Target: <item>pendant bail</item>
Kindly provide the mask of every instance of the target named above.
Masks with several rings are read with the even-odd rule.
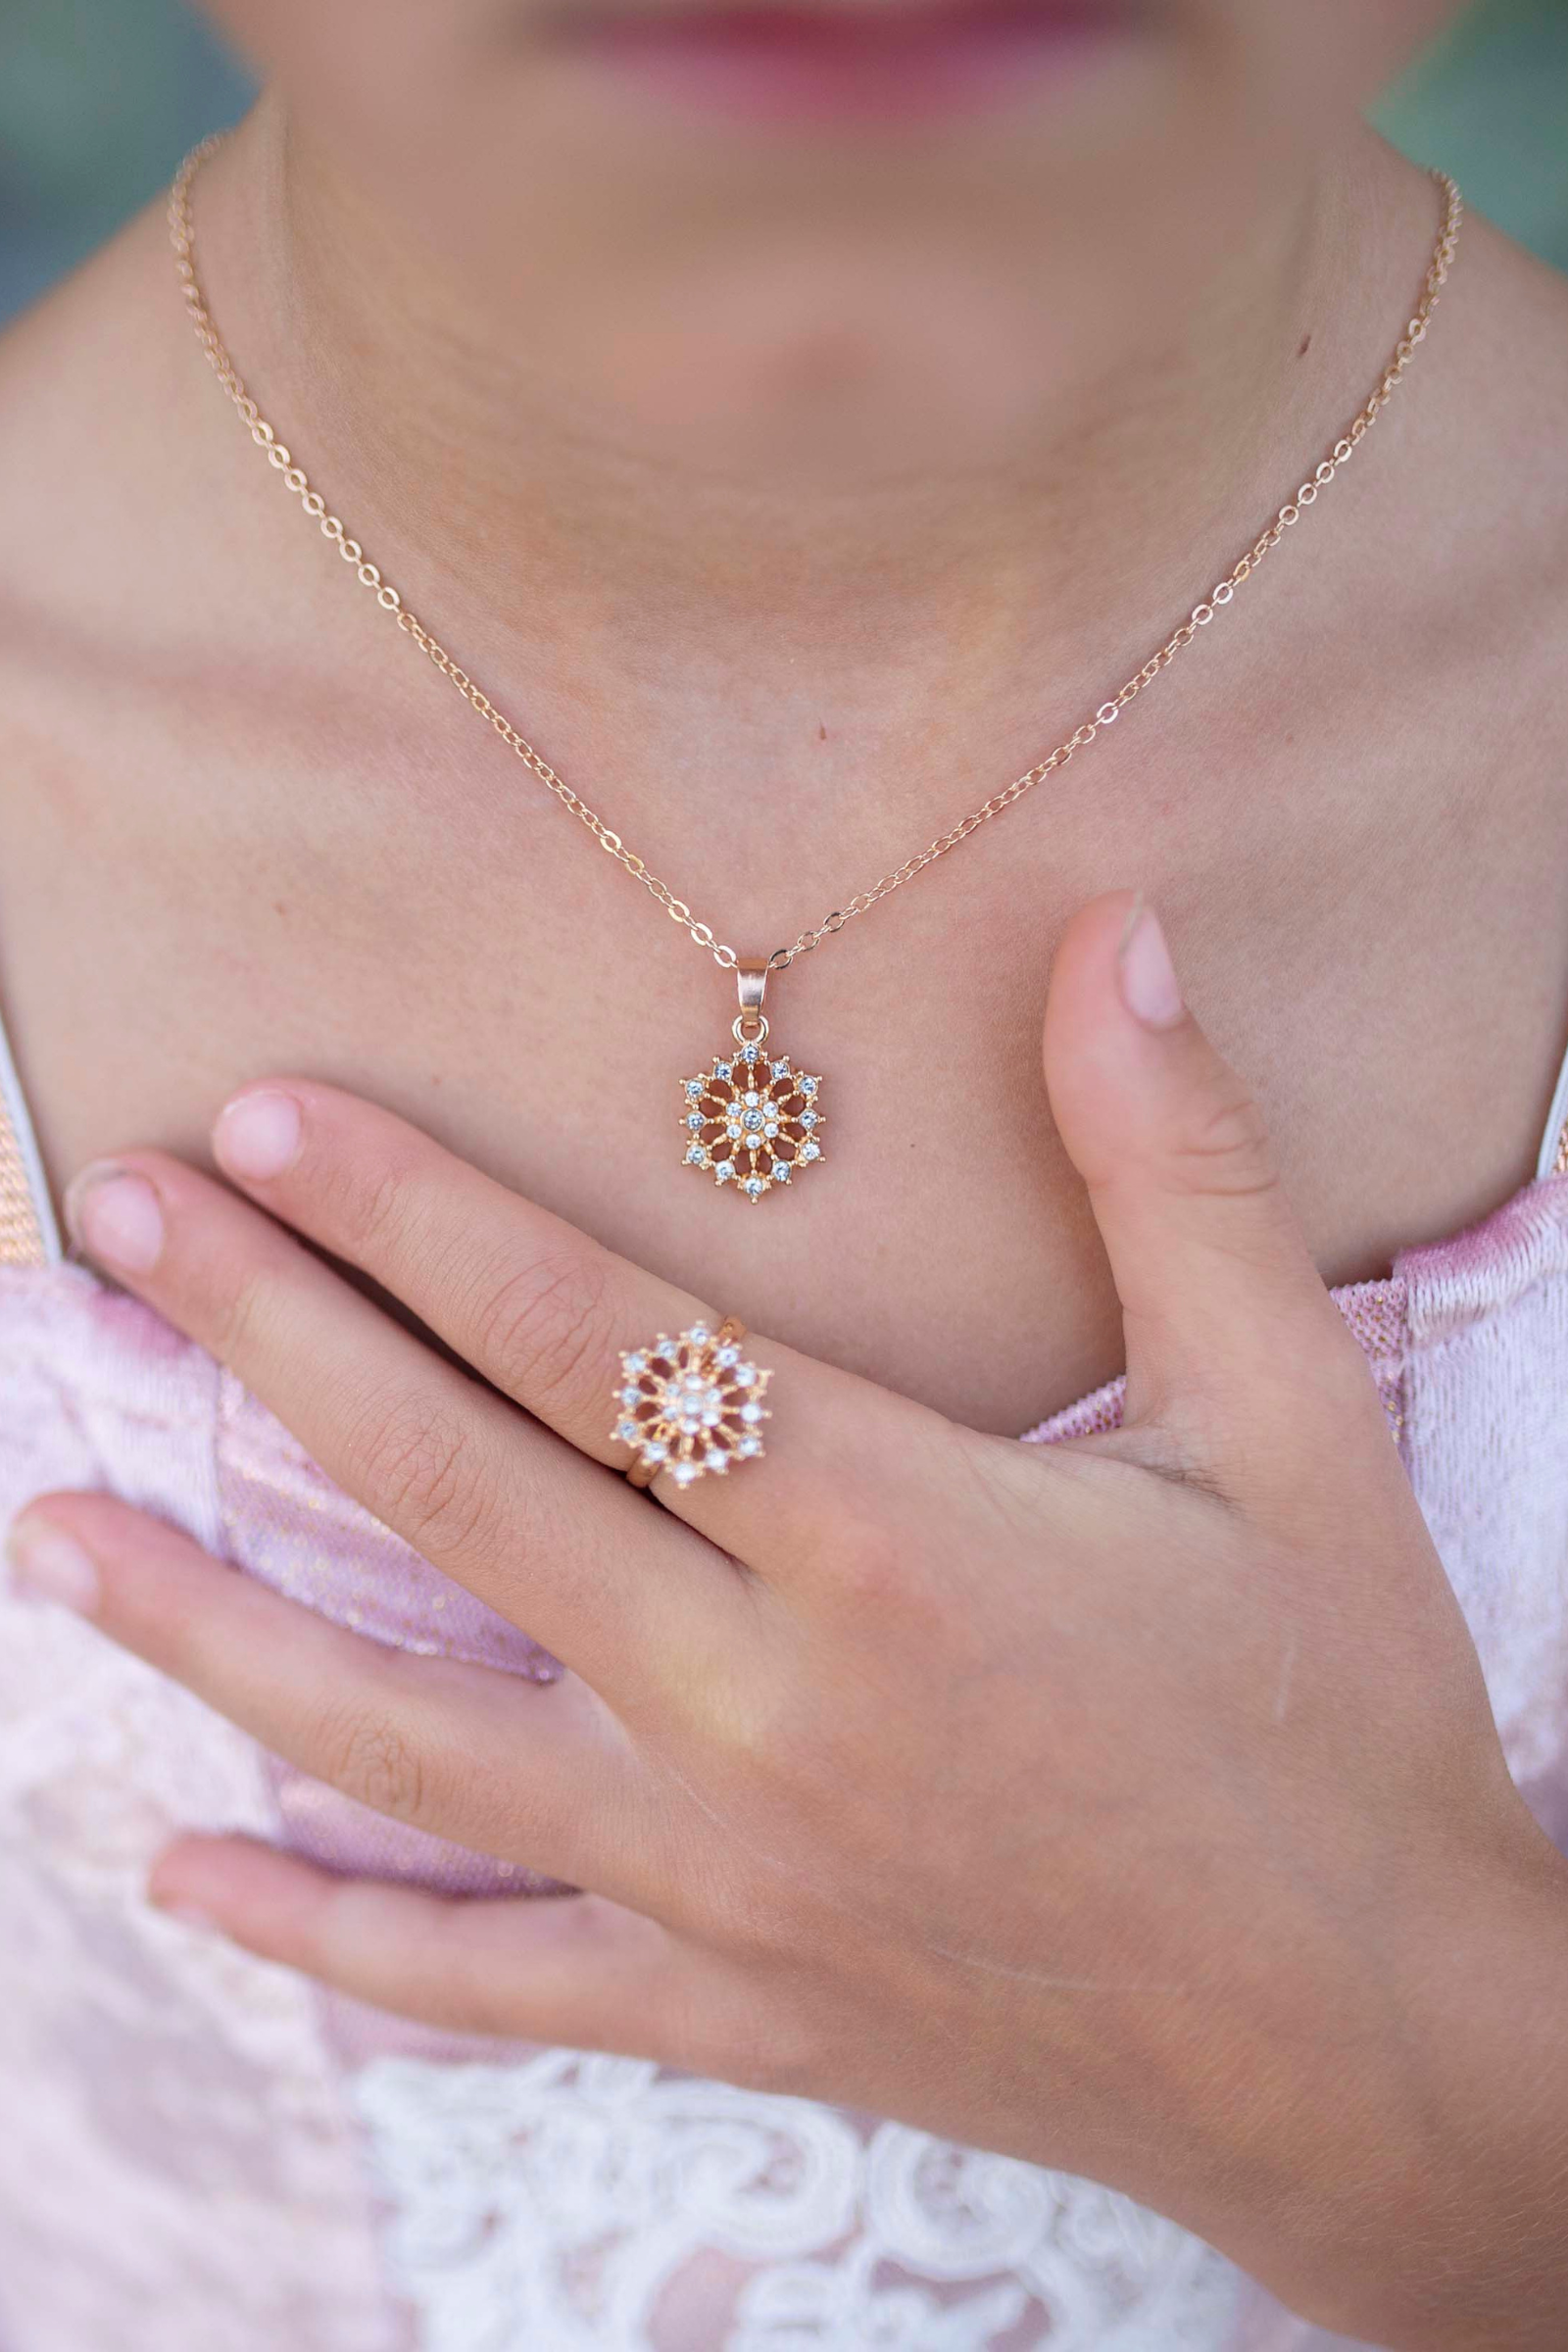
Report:
[[[769,1025],[762,1007],[769,968],[767,961],[738,961],[736,973],[740,1011],[732,1026],[736,1042],[748,1049],[760,1048],[768,1036]]]
[[[769,968],[766,959],[760,961],[739,961],[736,967],[737,987],[741,1019],[749,1023],[754,1019],[763,1019],[763,1005]]]

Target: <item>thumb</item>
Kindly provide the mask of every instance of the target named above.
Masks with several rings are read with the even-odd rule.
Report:
[[[1243,1081],[1218,1055],[1186,1006],[1158,919],[1139,895],[1120,891],[1097,898],[1073,916],[1054,957],[1045,1023],[1045,1070],[1052,1106],[1064,1145],[1087,1187],[1123,1311],[1128,1370],[1126,1421],[1209,1419],[1217,1407],[1229,1428],[1262,1440],[1264,1421],[1288,1425],[1298,1446],[1315,1400],[1341,1411],[1348,1395],[1360,1411],[1377,1400],[1364,1357],[1319,1277],[1281,1186],[1263,1117]]]

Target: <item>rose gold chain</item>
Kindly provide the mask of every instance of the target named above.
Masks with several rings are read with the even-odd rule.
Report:
[[[1453,178],[1439,170],[1432,174],[1446,197],[1443,220],[1416,309],[1365,404],[1262,534],[1136,674],[1046,757],[917,853],[767,958],[768,970],[784,969],[939,859],[1088,747],[1233,599],[1237,591],[1339,474],[1394,394],[1424,338],[1454,258],[1465,208]],[[740,956],[692,911],[555,771],[420,622],[309,480],[252,399],[216,328],[196,272],[190,186],[201,164],[220,141],[207,138],[186,158],[170,192],[169,226],[181,290],[197,338],[220,383],[283,482],[367,588],[479,715],[616,861],[725,969],[736,969]]]

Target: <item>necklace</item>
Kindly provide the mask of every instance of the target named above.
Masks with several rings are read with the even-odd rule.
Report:
[[[1456,253],[1464,207],[1457,184],[1441,170],[1431,173],[1445,197],[1443,219],[1414,314],[1360,411],[1257,539],[1142,667],[1046,757],[894,869],[763,958],[744,958],[690,908],[562,778],[428,631],[311,483],[250,396],[214,323],[196,270],[191,189],[199,166],[220,141],[214,135],[188,155],[170,191],[169,227],[181,291],[202,351],[258,447],[361,583],[514,755],[720,968],[735,975],[739,1004],[730,1045],[713,1056],[710,1069],[679,1081],[683,1162],[754,1203],[778,1188],[789,1188],[823,1159],[822,1081],[768,1046],[769,1023],[763,1009],[767,982],[940,859],[1092,744],[1216,616],[1347,465],[1399,385],[1425,334]]]

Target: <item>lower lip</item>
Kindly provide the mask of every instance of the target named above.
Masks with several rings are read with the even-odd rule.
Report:
[[[927,119],[956,115],[995,104],[1048,72],[1057,76],[1085,67],[1104,52],[1122,26],[1104,7],[1052,5],[1052,0],[978,0],[978,5],[939,5],[917,10],[887,5],[838,14],[770,6],[667,16],[611,18],[589,25],[574,44],[636,84],[686,109],[780,122]]]

